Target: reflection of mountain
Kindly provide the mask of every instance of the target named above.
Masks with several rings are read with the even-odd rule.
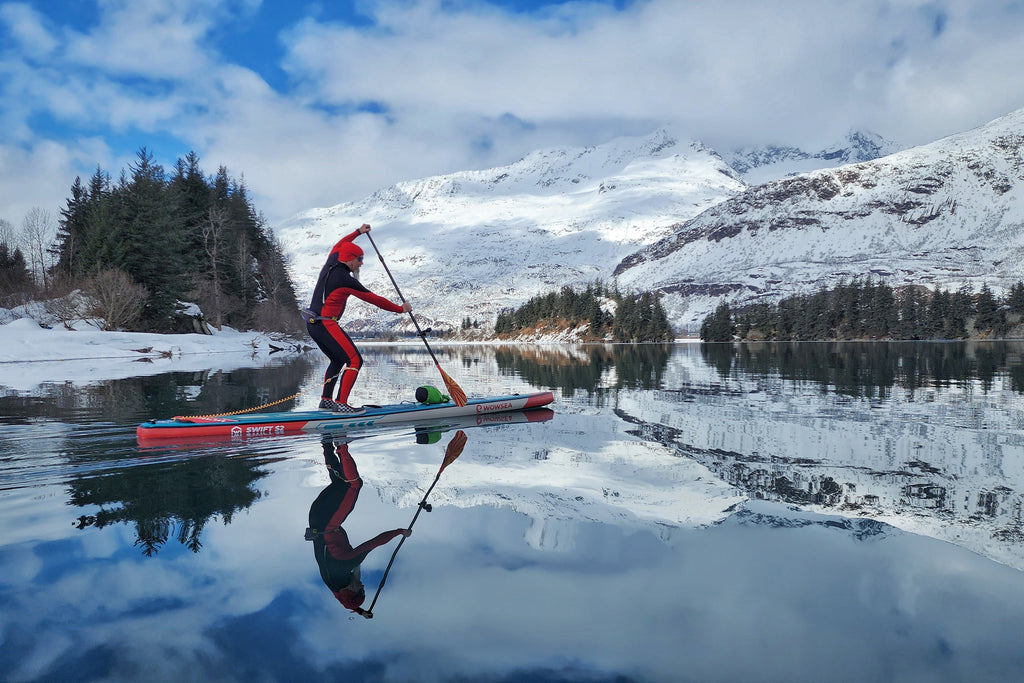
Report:
[[[645,530],[667,541],[677,529],[714,524],[726,515],[726,509],[743,499],[743,495],[713,476],[702,464],[675,457],[672,449],[625,433],[626,423],[616,418],[611,409],[577,405],[561,405],[550,422],[507,425],[473,431],[465,453],[447,470],[430,498],[436,508],[446,506],[508,508],[531,519],[524,538],[532,547],[553,551],[571,550],[580,531],[589,523],[609,524],[633,530]],[[360,473],[383,500],[400,508],[413,508],[422,496],[424,481],[436,469],[441,447],[435,446],[417,450],[380,451],[377,459],[360,461]],[[590,403],[604,403],[600,397],[590,396]],[[422,456],[420,461],[408,461],[410,455]]]
[[[739,353],[732,372],[715,380],[694,353],[676,354],[668,371],[667,390],[644,395],[620,396],[618,415],[635,425],[634,434],[674,448],[678,454],[698,462],[752,497],[784,502],[854,517],[867,517],[956,543],[1018,568],[1024,568],[1024,405],[1010,367],[1017,362],[1017,345],[934,345],[901,353],[878,346],[866,358],[864,345],[851,357],[840,354],[816,370],[813,366],[830,345],[782,345],[772,353]],[[893,380],[881,381],[873,365],[881,358],[892,370]]]
[[[195,553],[203,547],[199,536],[207,522],[215,518],[224,524],[230,523],[235,512],[247,508],[262,496],[252,485],[268,473],[258,468],[268,461],[208,456],[174,462],[124,468],[114,475],[78,478],[70,482],[70,503],[82,507],[98,506],[97,512],[79,517],[79,528],[94,526],[100,528],[117,523],[133,524],[136,535],[136,543],[147,556],[154,554],[172,537]]]
[[[781,509],[762,502],[748,501],[735,509],[731,515],[718,524],[727,525],[755,526],[790,529],[817,526],[849,533],[853,539],[862,540],[892,534],[894,528],[884,523],[869,519],[851,519],[843,517],[824,516],[800,511],[794,508]]]

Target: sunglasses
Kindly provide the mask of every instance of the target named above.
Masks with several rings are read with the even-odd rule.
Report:
[[[364,261],[364,257],[362,256],[358,256],[357,258],[360,263],[361,263]]]

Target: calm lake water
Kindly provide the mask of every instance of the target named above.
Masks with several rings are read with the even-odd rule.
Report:
[[[1024,344],[983,343],[490,347],[439,348],[440,365],[472,396],[554,389],[557,401],[548,420],[402,427],[384,431],[147,446],[137,444],[134,425],[148,418],[235,410],[297,394],[283,409],[313,407],[324,363],[315,355],[261,360],[242,370],[163,374],[91,384],[46,384],[31,392],[6,390],[0,365],[0,681],[433,681],[1011,681],[1024,674]],[[364,347],[366,364],[353,401],[376,403],[409,400],[419,383],[441,384],[430,358],[415,347]],[[460,456],[439,474],[440,466],[460,428],[468,438]],[[416,518],[410,538],[391,537]]]

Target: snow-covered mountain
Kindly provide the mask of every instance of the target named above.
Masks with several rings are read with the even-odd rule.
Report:
[[[970,284],[977,289],[984,281],[998,291],[1024,277],[1024,109],[973,130],[869,162],[841,166],[755,186],[677,226],[675,233],[623,260],[615,271],[621,285],[659,290],[674,323],[694,327],[723,299],[737,304],[811,291],[844,278],[874,274],[894,286],[912,283],[948,287]]]
[[[373,226],[372,236],[406,297],[413,302],[422,325],[457,327],[466,316],[490,325],[502,307],[519,305],[531,297],[569,285],[610,278],[616,263],[636,250],[670,234],[677,224],[746,189],[738,175],[712,150],[662,129],[644,138],[622,138],[597,147],[549,149],[535,152],[508,166],[480,171],[469,171],[396,184],[357,202],[311,210],[292,219],[276,230],[290,257],[301,300],[307,298],[327,252],[336,240],[365,222]],[[346,315],[349,329],[410,325],[408,319],[355,303]],[[395,300],[394,290],[383,269],[371,255],[363,269],[362,280],[372,290]],[[369,241],[361,237],[360,244],[372,255]]]
[[[910,283],[949,287],[986,282],[997,291],[1024,277],[1022,230],[1024,109],[971,131],[876,159],[893,145],[869,133],[852,133],[841,143],[812,154],[792,148],[748,149],[723,157],[664,128],[647,137],[618,139],[597,147],[541,149],[506,167],[462,172],[396,184],[359,201],[302,213],[278,228],[302,299],[306,299],[332,243],[366,221],[374,227],[372,235],[423,326],[457,328],[467,316],[489,326],[500,310],[564,286],[615,278],[623,289],[659,291],[676,329],[693,331],[720,300],[740,304],[762,298],[773,300],[872,272],[895,286]],[[410,320],[356,302],[346,315],[350,330],[410,329]],[[370,289],[396,300],[390,280],[373,257],[368,239],[359,240],[370,256],[361,276]],[[788,174],[814,166],[811,172],[752,185],[759,178]]]
[[[817,152],[808,152],[795,147],[773,145],[741,148],[722,156],[727,163],[739,173],[748,185],[757,185],[800,173],[854,163],[869,161],[900,151],[899,145],[871,132],[851,130],[844,139]]]

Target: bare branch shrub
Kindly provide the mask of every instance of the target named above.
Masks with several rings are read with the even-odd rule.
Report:
[[[100,272],[87,280],[83,289],[95,301],[87,314],[102,319],[104,330],[125,329],[139,320],[149,295],[145,288],[137,284],[124,272],[116,269],[108,269]]]
[[[299,335],[305,333],[305,328],[296,308],[279,306],[272,301],[262,301],[254,307],[253,325],[255,329],[263,331],[282,332],[291,335]]]
[[[43,303],[44,309],[49,316],[66,327],[70,328],[72,322],[85,318],[90,305],[80,290],[74,287],[75,283],[72,279],[58,277],[51,280],[49,298]]]
[[[13,224],[8,220],[4,218],[0,218],[0,243],[6,244],[12,251],[15,247],[19,246],[18,241],[18,236],[14,229]]]

